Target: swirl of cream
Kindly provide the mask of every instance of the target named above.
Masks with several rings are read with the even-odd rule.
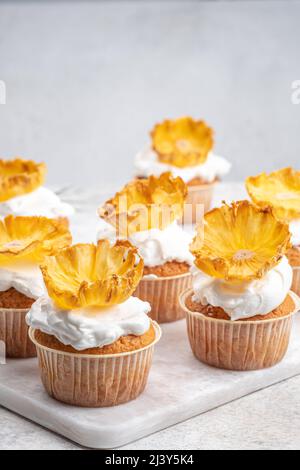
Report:
[[[145,149],[137,154],[135,160],[135,171],[137,176],[148,177],[153,174],[157,176],[166,171],[171,171],[174,176],[180,176],[186,183],[198,177],[208,183],[213,182],[216,178],[220,178],[227,174],[230,171],[231,165],[225,157],[218,156],[211,152],[209,154],[206,161],[200,165],[179,168],[175,166],[163,163],[159,161],[157,155],[150,147],[146,147]]]
[[[57,308],[48,296],[41,297],[33,304],[26,317],[27,324],[32,327],[50,335],[54,335],[61,343],[72,346],[79,351],[95,347],[100,347],[111,344],[118,340],[121,336],[132,335],[140,336],[147,332],[150,327],[150,320],[147,314],[151,311],[150,303],[141,300],[136,297],[129,297],[124,303],[106,308],[95,307],[72,310],[64,310]]]
[[[238,282],[234,283],[208,276],[195,268],[193,271],[194,276],[193,285],[194,294],[192,300],[200,303],[204,305],[211,305],[215,307],[220,307],[230,316],[231,320],[237,320],[246,318],[250,318],[257,315],[266,315],[281,305],[284,301],[292,285],[293,272],[286,257],[284,257],[278,265],[265,274],[264,278],[248,282]]]
[[[38,265],[25,265],[14,265],[0,268],[0,291],[2,292],[7,290],[13,288],[19,292],[32,299],[36,299],[45,293],[45,288],[43,279],[42,274],[38,266]]]

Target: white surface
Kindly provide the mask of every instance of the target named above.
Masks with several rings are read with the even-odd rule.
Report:
[[[285,359],[275,367],[261,371],[245,372],[224,371],[206,366],[194,358],[189,347],[184,320],[171,324],[163,325],[163,337],[156,347],[155,354],[148,385],[144,393],[134,401],[116,407],[97,409],[78,408],[62,404],[48,397],[40,382],[36,359],[18,360],[8,360],[6,365],[0,366],[0,404],[50,429],[55,431],[84,446],[96,448],[111,448],[124,445],[159,430],[211,409],[269,385],[300,373],[300,337],[298,333],[300,326],[300,316],[295,322],[291,344]]]
[[[299,166],[300,144],[299,134],[300,106],[291,103],[292,82],[300,79],[299,45],[300,41],[299,15],[300,5],[299,1],[207,1],[107,1],[90,2],[6,2],[0,4],[0,80],[5,81],[7,92],[6,105],[0,105],[0,156],[20,155],[45,160],[49,167],[49,182],[103,185],[112,178],[122,184],[132,174],[134,154],[146,143],[152,125],[164,118],[188,114],[205,118],[215,129],[216,153],[226,157],[234,163],[228,179],[241,179],[248,175],[290,164]]]

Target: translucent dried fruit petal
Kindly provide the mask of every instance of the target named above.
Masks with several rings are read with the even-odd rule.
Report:
[[[268,174],[263,173],[255,177],[248,177],[246,181],[246,187],[249,194],[254,203],[263,208],[270,206],[272,207],[275,214],[278,218],[285,221],[289,221],[296,218],[300,218],[300,172],[296,171],[291,168],[285,168]]]
[[[235,202],[230,206],[226,204],[205,214],[204,219],[204,227],[199,227],[199,230],[190,247],[192,253],[195,257],[195,265],[202,271],[211,276],[232,281],[248,281],[261,278],[269,270],[278,264],[290,246],[290,235],[288,225],[277,220],[270,209],[265,210],[255,206],[248,201]]]
[[[28,160],[16,159],[14,160],[0,160],[0,202],[3,202],[17,196],[32,192],[33,191],[43,184],[46,172],[46,167],[44,163],[38,163]]]
[[[167,120],[155,126],[151,133],[153,150],[157,153],[159,160],[163,163],[169,164],[181,168],[203,164],[206,160],[209,153],[213,146],[213,133],[212,129],[208,127],[204,121],[200,120],[195,120],[190,117],[183,117],[175,120]]]
[[[184,204],[187,194],[187,186],[180,177],[172,178],[171,173],[167,172],[157,177],[151,176],[145,179],[138,179],[128,184],[112,198],[107,201],[99,210],[99,216],[117,228],[118,234],[126,236],[138,231],[148,230],[152,228],[158,228],[163,229],[175,220],[180,218],[183,212]]]
[[[68,221],[65,219],[49,219],[45,217],[15,217],[9,214],[5,219],[0,221],[0,265],[4,265],[10,263],[20,260],[27,260],[40,262],[47,256],[51,255],[56,251],[67,246],[71,243],[72,238],[68,228]]]
[[[127,241],[118,241],[112,246],[108,240],[99,240],[97,246],[90,244],[78,244],[65,249],[53,256],[47,258],[41,267],[46,287],[50,296],[59,307],[67,310],[72,309],[96,306],[105,307],[123,302],[130,297],[135,290],[143,274],[143,260],[137,255],[137,249]]]

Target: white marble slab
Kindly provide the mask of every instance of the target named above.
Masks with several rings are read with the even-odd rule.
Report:
[[[95,448],[109,448],[118,447],[221,405],[285,379],[300,374],[300,315],[297,316],[293,329],[292,338],[288,353],[282,363],[265,371],[243,372],[222,371],[203,365],[194,358],[190,350],[186,334],[184,320],[176,323],[163,326],[163,338],[156,348],[153,366],[150,373],[149,382],[144,394],[134,401],[117,407],[98,409],[77,408],[60,403],[47,396],[40,382],[36,359],[20,360],[8,360],[7,364],[0,366],[0,404],[84,446]]]

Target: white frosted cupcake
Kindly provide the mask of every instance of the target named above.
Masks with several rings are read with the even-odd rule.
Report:
[[[141,178],[153,175],[157,176],[164,172],[169,171],[175,176],[181,177],[188,186],[187,204],[185,214],[185,221],[195,223],[201,217],[202,213],[198,206],[204,207],[206,212],[210,207],[214,186],[225,175],[229,172],[231,165],[226,159],[213,153],[213,132],[204,121],[198,121],[188,117],[183,117],[175,120],[166,120],[160,124],[156,125],[150,134],[151,138],[151,144],[137,154],[135,161],[135,169],[137,177]]]
[[[33,302],[45,292],[43,279],[39,267],[45,256],[53,254],[56,250],[71,244],[71,235],[68,229],[68,223],[63,219],[50,219],[43,217],[21,217],[7,216],[4,220],[0,220],[0,340],[5,343],[7,357],[21,358],[35,356],[37,352],[28,337],[28,328],[25,321],[25,317]]]
[[[144,261],[144,275],[136,290],[136,296],[151,303],[151,318],[161,323],[173,321],[183,318],[184,314],[178,302],[178,294],[191,284],[190,266],[194,260],[189,250],[191,237],[178,222],[182,215],[187,190],[185,184],[180,177],[173,178],[170,173],[165,173],[157,177],[151,176],[142,180],[135,180],[127,185],[111,199],[106,202],[99,212],[105,222],[97,236],[101,238],[109,233],[111,237],[125,237],[137,248]]]
[[[191,250],[195,257],[194,287],[182,295],[181,302],[187,314],[188,333],[192,349],[196,357],[203,362],[216,367],[235,370],[253,370],[272,366],[280,361],[284,356],[288,347],[293,314],[300,308],[299,298],[290,291],[292,283],[292,270],[285,255],[289,246],[290,235],[287,224],[279,222],[269,209],[259,209],[248,201],[239,201],[230,206],[224,205],[205,214],[204,226],[200,229],[191,246]]]
[[[113,246],[106,240],[100,240],[97,246],[90,244],[79,244],[63,250],[55,256],[47,258],[41,268],[48,294],[38,299],[32,306],[27,316],[27,323],[31,327],[30,336],[37,348],[42,381],[48,394],[60,401],[79,406],[96,407],[117,405],[136,398],[145,388],[151,364],[154,344],[160,339],[160,328],[148,318],[151,307],[148,303],[131,296],[143,273],[143,261],[137,254],[137,250],[126,241],[119,241]]]
[[[273,211],[277,218],[285,223],[289,224],[289,228],[291,233],[291,242],[292,246],[287,255],[290,262],[293,268],[293,284],[292,289],[300,296],[300,172],[296,171],[291,168],[285,168],[268,174],[263,173],[255,177],[248,177],[246,181],[246,187],[249,194],[254,203],[260,207],[264,208],[268,207],[272,207]]]
[[[45,178],[46,168],[45,163],[35,163],[34,161],[18,159],[11,160],[0,160],[0,175],[1,179],[0,186],[0,217],[4,217],[11,214],[17,216],[42,216],[50,218],[69,217],[75,212],[72,206],[61,201],[59,197],[51,190],[43,186]]]

